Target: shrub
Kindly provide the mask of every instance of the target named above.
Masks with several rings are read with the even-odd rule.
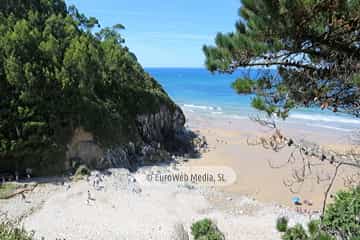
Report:
[[[217,227],[210,219],[204,219],[194,223],[191,227],[191,232],[195,240],[224,240],[225,238],[223,234]]]
[[[320,230],[320,222],[316,220],[312,220],[314,221],[310,221],[308,224],[308,230],[310,234],[310,235],[315,236]]]
[[[307,240],[309,239],[307,234],[305,230],[302,226],[301,224],[296,224],[294,227],[288,228],[282,237],[283,240]]]
[[[33,238],[34,233],[27,233],[24,229],[15,227],[14,225],[8,222],[2,222],[4,223],[0,223],[0,239],[3,240],[32,240]]]
[[[282,238],[284,240],[333,240],[337,239],[356,240],[360,240],[360,186],[346,191],[341,191],[336,194],[334,202],[328,205],[324,214],[321,220],[316,220],[309,222],[307,231],[299,224],[296,225],[290,228],[287,227],[287,219],[283,217],[278,219],[276,226],[278,231],[283,233]]]
[[[281,217],[277,219],[276,227],[279,232],[286,232],[288,225],[288,219],[285,217]]]
[[[328,205],[325,212],[322,223],[323,226],[326,231],[340,237],[344,239],[359,238],[360,234],[360,187],[359,187],[348,190],[350,191],[342,191],[338,192],[335,196],[334,202]]]
[[[289,228],[287,227],[288,219],[283,217],[282,217],[277,220],[277,229],[278,231],[283,233],[282,238],[284,240],[334,240],[336,239],[329,234],[322,230],[321,230],[320,225],[321,221],[315,220],[309,222],[307,227],[308,231],[307,232],[301,224],[297,224],[294,226]]]

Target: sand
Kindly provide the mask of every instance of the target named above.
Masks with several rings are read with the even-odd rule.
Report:
[[[186,112],[189,127],[202,135],[206,136],[209,146],[210,151],[202,154],[201,158],[190,161],[187,165],[194,166],[226,166],[231,168],[236,172],[237,180],[233,185],[221,189],[227,192],[234,192],[253,197],[262,202],[271,203],[278,203],[282,205],[297,208],[291,201],[292,197],[299,197],[303,200],[308,200],[314,204],[311,206],[305,205],[300,207],[313,211],[320,211],[323,205],[324,193],[329,183],[326,179],[334,174],[335,167],[331,165],[321,163],[315,159],[314,163],[322,164],[318,167],[314,167],[312,174],[307,177],[303,184],[296,184],[291,188],[284,184],[291,180],[295,169],[302,165],[299,158],[295,164],[286,164],[286,163],[293,149],[287,148],[279,152],[265,149],[261,146],[253,146],[248,144],[249,141],[253,142],[260,136],[265,136],[270,135],[272,130],[261,126],[248,118],[238,119],[222,117],[212,117],[190,112]],[[280,123],[280,128],[285,135],[293,137],[299,140],[305,140],[318,143],[322,146],[341,151],[352,148],[350,137],[348,133],[326,129],[313,128],[303,125],[289,124],[285,123]],[[332,193],[344,188],[344,178],[354,171],[344,167],[340,169],[337,180],[331,192]],[[318,175],[323,181],[318,182]]]
[[[25,201],[20,196],[7,200],[0,200],[0,213],[6,213],[8,219],[17,220],[29,231],[34,230],[36,238],[78,240],[113,239],[160,240],[164,239],[177,240],[192,239],[190,225],[199,219],[208,218],[214,220],[228,240],[244,239],[249,240],[268,240],[281,239],[275,228],[276,219],[281,216],[287,216],[290,220],[290,224],[300,223],[304,225],[312,218],[319,217],[313,212],[321,209],[323,194],[326,184],[317,184],[315,179],[310,177],[297,193],[292,193],[283,183],[284,179],[291,177],[291,166],[274,169],[270,167],[268,161],[279,164],[283,163],[289,157],[289,150],[276,153],[258,146],[249,146],[246,139],[270,133],[248,119],[235,119],[212,117],[186,112],[189,127],[205,136],[209,144],[208,149],[198,158],[162,166],[144,167],[133,173],[123,169],[114,169],[101,173],[94,171],[89,178],[78,181],[55,178],[32,180],[40,183],[32,193],[27,193]],[[231,168],[235,174],[236,181],[225,186],[217,186],[184,182],[157,184],[148,181],[149,174],[163,174],[180,172],[184,169],[201,167],[205,167]],[[300,126],[287,125],[283,128],[287,134],[316,141],[322,144],[335,146],[340,149],[348,147],[347,136],[344,134],[314,129],[305,129]],[[307,209],[311,214],[298,212],[298,209],[290,201],[295,196],[311,201],[313,206],[302,205],[302,210]],[[343,185],[340,178],[333,190],[342,189]],[[330,171],[334,168],[320,167],[318,171]],[[345,169],[342,174],[350,173]],[[100,179],[98,185],[94,179]]]
[[[101,239],[119,240],[126,239],[143,240],[153,239],[160,240],[164,239],[177,240],[191,239],[191,224],[200,219],[209,218],[215,222],[224,234],[227,239],[244,239],[255,240],[260,239],[269,240],[280,239],[279,233],[275,229],[276,219],[280,216],[287,216],[293,225],[297,221],[304,224],[309,220],[309,216],[299,214],[289,209],[270,204],[264,204],[250,198],[235,194],[219,192],[210,187],[194,186],[186,184],[170,185],[155,185],[142,182],[143,176],[150,173],[168,171],[169,166],[162,167],[143,168],[133,175],[124,169],[111,169],[107,174],[93,172],[92,176],[98,175],[102,179],[99,185],[94,189],[92,178],[75,182],[67,182],[63,185],[59,180],[40,185],[31,193],[27,194],[25,202],[20,196],[13,199],[0,201],[1,212],[7,212],[10,219],[21,219],[21,224],[29,231],[34,230],[36,239],[82,239],[90,240]],[[91,196],[89,201],[88,190]]]

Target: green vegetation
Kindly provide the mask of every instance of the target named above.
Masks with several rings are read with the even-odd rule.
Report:
[[[255,79],[243,78],[236,81],[233,86],[239,94],[256,94],[251,105],[255,108],[264,112],[270,117],[287,118],[290,110],[296,107],[317,107],[335,112],[341,112],[360,117],[360,34],[360,0],[243,0],[239,12],[240,18],[233,33],[219,33],[216,37],[214,46],[204,46],[203,50],[206,57],[206,66],[211,72],[234,73],[238,68],[249,67],[259,67],[260,76]],[[300,225],[288,228],[286,219],[278,219],[277,226],[279,231],[284,232],[283,239],[358,239],[360,234],[359,230],[360,224],[360,205],[359,188],[337,194],[334,203],[329,205],[324,214],[321,223],[312,222],[308,227],[308,232]],[[303,160],[303,155],[315,157],[322,161],[328,160],[330,164],[337,164],[337,170],[342,164],[359,169],[359,155],[354,153],[338,154],[341,158],[332,153],[317,153],[302,144],[296,144]],[[293,139],[286,139],[280,144],[272,142],[271,148],[276,151],[286,146],[295,146]],[[304,170],[304,178],[309,175]],[[304,161],[304,168],[309,163]],[[296,176],[300,182],[304,181]]]
[[[338,193],[336,195],[333,203],[331,203],[327,206],[325,214],[324,213],[322,224],[325,230],[326,230],[344,238],[345,239],[349,239],[360,236],[360,187],[352,189],[348,191],[341,191]]]
[[[3,240],[32,240],[33,238],[33,233],[28,233],[23,229],[19,229],[21,228],[14,227],[14,225],[8,222],[2,222],[4,223],[0,223],[0,239]]]
[[[35,176],[42,169],[47,169],[47,174],[62,170],[66,146],[74,130],[80,126],[93,133],[99,145],[109,145],[126,143],[130,141],[137,142],[142,140],[136,125],[136,116],[140,114],[153,113],[159,110],[160,105],[166,105],[171,111],[176,107],[159,84],[142,69],[135,56],[124,44],[124,40],[119,31],[124,28],[120,23],[110,28],[99,29],[98,19],[81,15],[74,6],[68,8],[63,0],[34,0],[14,1],[4,0],[0,5],[0,158],[0,168],[7,171],[22,170],[33,167]]]
[[[217,227],[210,219],[204,219],[194,223],[191,227],[191,231],[193,236],[195,240],[224,240],[225,238],[223,234]]]
[[[283,233],[282,238],[284,240],[335,240],[335,238],[323,231],[319,229],[319,222],[317,221],[310,221],[308,225],[308,230],[307,232],[301,224],[296,224],[296,225],[292,227],[288,227],[287,222],[283,224],[281,229],[278,228],[278,231]]]
[[[330,203],[321,219],[322,220],[314,220],[309,222],[307,227],[308,231],[305,231],[302,225],[298,224],[293,227],[288,227],[288,220],[284,217],[277,219],[277,230],[283,234],[282,237],[283,240],[333,240],[337,239],[356,240],[360,237],[360,187],[357,188],[354,188],[348,191],[341,191],[336,195],[333,203]]]
[[[302,226],[303,225],[297,224],[295,226],[288,229],[287,229],[282,237],[283,240],[307,240],[308,238],[307,234]]]
[[[276,229],[280,232],[286,232],[288,224],[288,219],[285,217],[281,217],[277,219],[276,225]]]
[[[0,199],[3,199],[10,195],[16,191],[18,187],[18,185],[13,183],[5,183],[0,185]]]
[[[85,177],[90,175],[90,171],[88,167],[85,165],[80,165],[76,170],[74,174],[74,179],[76,180],[80,180],[84,178]]]
[[[219,33],[216,37],[214,46],[204,46],[207,68],[213,72],[232,73],[237,69],[243,67],[262,67],[262,74],[252,81],[248,78],[238,79],[233,86],[238,93],[253,93],[257,95],[253,106],[270,115],[276,115],[282,118],[286,118],[290,110],[296,106],[309,107],[316,106],[336,112],[341,111],[360,117],[360,109],[359,105],[360,93],[359,77],[360,67],[358,63],[360,59],[360,38],[358,33],[360,29],[360,1],[356,0],[343,1],[321,0],[243,0],[239,12],[240,18],[236,25],[235,31],[230,33]],[[273,71],[264,69],[267,67],[273,67]]]
[[[232,88],[234,88],[238,93],[242,93],[246,94],[254,92],[253,91],[254,81],[250,80],[252,79],[244,78],[240,78],[233,82],[232,84]]]

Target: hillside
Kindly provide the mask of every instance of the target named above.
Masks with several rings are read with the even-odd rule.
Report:
[[[73,6],[69,7],[61,0],[35,0],[13,1],[7,0],[0,3],[0,167],[4,173],[17,171],[21,176],[28,167],[34,175],[51,174],[61,172],[84,162],[92,168],[102,168],[118,166],[133,168],[139,163],[151,162],[155,154],[157,160],[166,159],[169,151],[180,151],[176,134],[182,131],[185,118],[180,108],[175,105],[163,89],[142,67],[138,62],[135,55],[127,48],[120,32],[124,27],[120,24],[110,28],[101,28],[97,19],[84,16]]]

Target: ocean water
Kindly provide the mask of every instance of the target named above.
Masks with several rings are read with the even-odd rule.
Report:
[[[240,70],[233,74],[212,74],[205,69],[195,68],[147,68],[146,71],[156,78],[175,102],[181,106],[185,111],[197,112],[214,116],[236,118],[247,118],[251,115],[259,113],[251,107],[251,99],[254,97],[250,95],[239,95],[231,88],[231,84],[238,76],[248,76],[253,78],[257,78],[262,70],[252,69],[246,69]],[[287,122],[296,122],[315,127],[327,129],[331,129],[335,131],[350,132],[356,129],[360,129],[360,118],[356,118],[348,115],[329,111],[323,111],[319,109],[297,108],[291,112]],[[275,70],[268,70],[267,74],[276,74]]]

